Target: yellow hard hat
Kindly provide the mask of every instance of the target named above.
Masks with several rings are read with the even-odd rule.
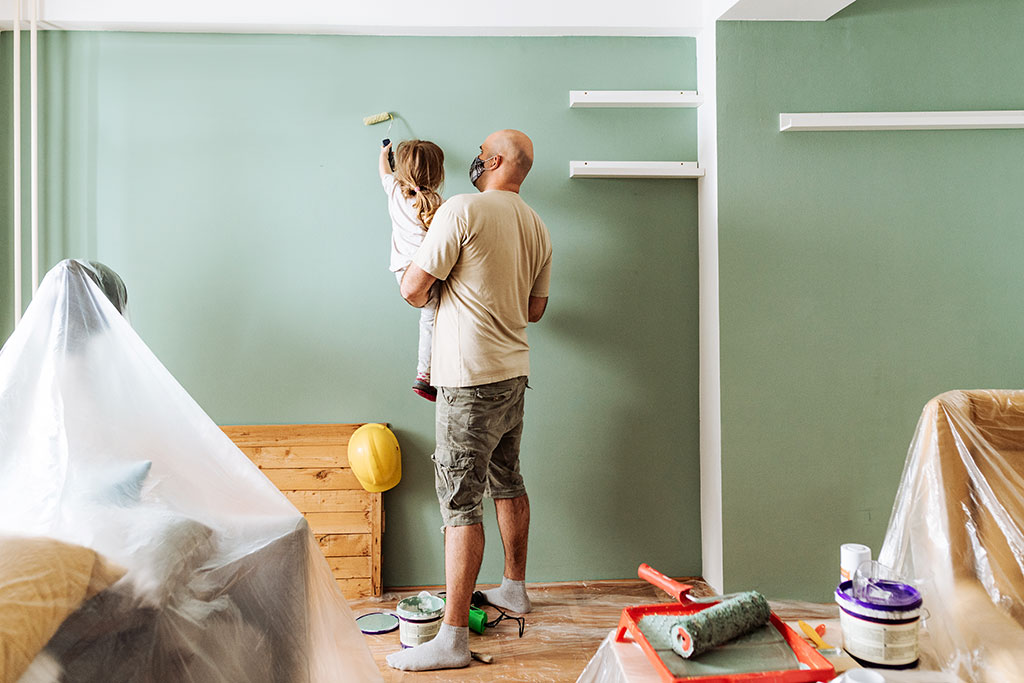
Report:
[[[401,457],[399,445],[396,436],[386,425],[377,423],[369,423],[361,426],[351,435],[348,446],[348,456],[350,467],[364,489],[370,492],[379,492],[387,490],[398,484],[401,478]]]

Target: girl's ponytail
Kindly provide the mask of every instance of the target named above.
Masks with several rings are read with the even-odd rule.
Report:
[[[414,208],[418,211],[419,218],[425,228],[429,229],[430,224],[437,210],[443,202],[443,198],[436,191],[421,187],[416,192],[416,198],[413,204]]]
[[[437,145],[429,141],[419,140],[410,140],[399,143],[395,153],[395,176],[406,198],[414,198],[413,204],[424,227],[428,228],[437,210],[444,201],[439,192],[444,180],[443,152]]]

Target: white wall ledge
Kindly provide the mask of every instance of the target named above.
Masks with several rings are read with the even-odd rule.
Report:
[[[716,15],[721,21],[825,21],[855,1],[853,0],[729,0],[723,4],[729,7]]]
[[[699,167],[697,162],[655,161],[570,161],[570,178],[654,178],[675,179],[698,178],[704,176],[704,169]]]
[[[616,91],[608,90],[574,90],[569,93],[569,108],[647,107],[648,108],[693,108],[702,104],[704,98],[695,91],[669,90]]]
[[[780,113],[779,131],[836,131],[925,130],[992,129],[1009,129],[1024,128],[1024,110],[1000,110],[986,111],[971,111],[886,112],[804,113]]]

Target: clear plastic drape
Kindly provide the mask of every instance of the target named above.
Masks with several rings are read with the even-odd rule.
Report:
[[[912,441],[879,561],[912,582],[923,593],[928,651],[921,654],[966,680],[980,682],[1024,681],[1024,457],[1024,391],[953,391],[941,395],[926,404]]]
[[[323,682],[380,680],[380,672],[302,516],[217,427],[153,355],[115,306],[109,289],[83,262],[63,261],[47,274],[19,326],[0,352],[0,533],[53,538],[93,549],[110,562],[128,570],[122,579],[82,604],[61,625],[40,654],[59,664],[64,680],[76,682]]]

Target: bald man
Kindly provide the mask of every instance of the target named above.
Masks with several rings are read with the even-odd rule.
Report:
[[[428,643],[387,656],[390,666],[408,671],[466,667],[469,663],[468,614],[483,553],[482,497],[493,498],[505,556],[503,584],[484,593],[490,603],[519,614],[532,608],[525,587],[525,578],[530,507],[519,464],[519,449],[523,426],[524,396],[530,368],[526,324],[541,320],[548,301],[552,249],[548,229],[518,193],[533,163],[533,142],[519,130],[501,130],[488,136],[471,164],[470,178],[479,193],[455,195],[438,208],[424,242],[404,275],[400,293],[415,308],[425,305],[433,282],[442,280],[432,356],[432,381],[438,388],[436,415],[435,484],[445,528],[446,613],[438,636]]]

